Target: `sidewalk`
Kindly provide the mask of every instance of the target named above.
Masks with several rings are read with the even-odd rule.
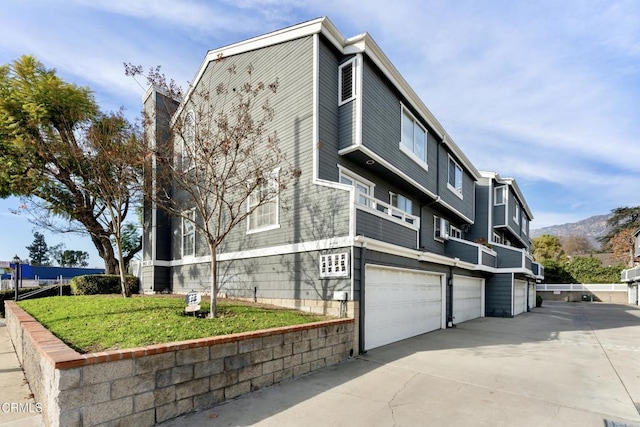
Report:
[[[43,418],[37,411],[38,407],[32,395],[29,387],[9,336],[6,326],[6,320],[0,317],[0,427],[37,427],[44,426]]]

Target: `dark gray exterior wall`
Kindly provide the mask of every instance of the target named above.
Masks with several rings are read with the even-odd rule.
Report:
[[[429,171],[427,171],[401,151],[399,147],[401,136],[401,100],[398,95],[383,76],[378,72],[376,67],[365,57],[363,68],[362,101],[362,142],[364,146],[370,149],[426,188],[434,192],[436,188],[436,151],[437,143],[434,134],[424,122],[420,123],[428,130],[427,143],[427,162]]]
[[[489,317],[511,317],[512,294],[513,274],[509,273],[502,274],[494,274],[487,279],[485,283],[485,315]]]
[[[522,252],[519,250],[515,250],[500,246],[494,245],[493,249],[498,255],[498,268],[516,268],[523,267]]]
[[[463,173],[462,192],[462,199],[456,195],[456,193],[448,188],[448,171],[449,153],[444,145],[439,145],[438,149],[439,161],[438,177],[439,183],[439,191],[438,195],[448,204],[468,218],[474,221],[475,202],[475,181],[471,175],[464,168],[458,159],[453,156],[452,157],[462,169]]]
[[[356,235],[359,235],[394,244],[412,249],[417,249],[418,235],[417,231],[362,210],[357,210],[356,215]]]
[[[342,146],[340,145],[342,136],[340,135],[339,128],[341,121],[338,104],[338,69],[340,58],[339,54],[332,48],[324,38],[320,37],[319,47],[318,76],[319,80],[318,89],[318,138],[318,156],[319,164],[318,177],[325,180],[338,182],[338,170],[336,166],[340,161],[338,151]],[[343,144],[350,145],[353,140],[345,135]],[[354,105],[353,101],[346,105]]]
[[[483,239],[488,243],[492,242],[492,227],[489,226],[489,210],[491,207],[489,206],[490,200],[490,187],[486,186],[487,185],[476,184],[475,195],[476,193],[475,204],[475,221],[474,223],[465,237],[469,240],[476,241]]]
[[[259,298],[282,299],[332,299],[334,291],[351,291],[351,278],[342,278],[320,279],[319,274],[319,268],[318,263],[320,254],[329,253],[350,252],[352,248],[339,248],[326,251],[316,251],[250,258],[219,262],[219,292],[223,293],[230,297],[252,298],[255,294]],[[173,291],[181,293],[193,290],[204,292],[208,292],[210,288],[210,263],[199,263],[172,268]]]

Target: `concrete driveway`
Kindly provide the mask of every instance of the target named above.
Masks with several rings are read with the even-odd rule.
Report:
[[[169,426],[325,426],[332,425],[373,426],[640,426],[640,309],[631,306],[595,303],[554,303],[545,301],[544,306],[511,319],[487,318],[466,322],[452,329],[438,331],[372,350],[345,363],[259,391],[195,414],[178,418],[162,425]]]

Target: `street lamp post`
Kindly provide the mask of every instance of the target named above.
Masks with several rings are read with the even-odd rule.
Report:
[[[15,268],[15,276],[14,274],[15,282],[15,301],[18,301],[18,288],[20,272],[20,265],[21,261],[19,257],[15,255],[12,261],[13,261]]]

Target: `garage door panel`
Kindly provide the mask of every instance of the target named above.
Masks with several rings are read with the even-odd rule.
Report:
[[[484,282],[482,278],[478,278],[454,275],[453,284],[453,309],[454,323],[459,323],[477,318],[482,317],[483,313],[483,306],[484,302],[483,295],[484,290],[483,285]]]
[[[442,310],[442,294],[441,275],[409,270],[396,269],[367,265],[366,270],[365,297],[365,349],[370,349],[411,337],[441,328]]]
[[[527,286],[525,281],[516,279],[514,282],[514,297],[513,301],[514,307],[514,316],[522,313],[526,310],[526,286]]]

